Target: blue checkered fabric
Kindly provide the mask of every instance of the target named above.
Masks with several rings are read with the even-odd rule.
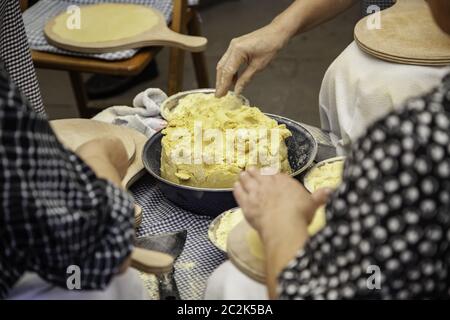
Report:
[[[66,10],[69,5],[85,5],[103,3],[131,3],[150,6],[162,12],[168,23],[171,19],[172,7],[172,0],[131,0],[127,1],[121,0],[41,0],[25,11],[23,15],[24,22],[30,48],[35,50],[69,55],[93,57],[104,60],[118,60],[130,58],[138,51],[135,49],[99,54],[92,54],[78,53],[57,48],[49,44],[45,38],[43,31],[46,23],[55,16]]]
[[[379,7],[382,11],[383,10],[392,6],[395,2],[394,0],[363,0],[362,3],[362,15],[364,16],[369,14],[373,12],[368,12],[368,8],[371,6],[375,5]]]
[[[157,187],[155,180],[148,175],[146,175],[137,182],[130,188],[136,202],[143,208],[143,219],[141,225],[137,231],[137,237],[172,232],[183,230],[188,230],[187,240],[184,249],[175,266],[175,278],[182,300],[202,299],[207,280],[211,274],[220,264],[226,260],[226,255],[212,245],[207,236],[209,224],[213,220],[209,217],[195,215],[178,207],[167,200]]]

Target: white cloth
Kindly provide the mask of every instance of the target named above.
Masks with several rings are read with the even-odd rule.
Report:
[[[133,100],[133,107],[125,106],[113,106],[106,109],[96,115],[93,119],[99,121],[126,126],[142,133],[148,137],[152,136],[156,132],[165,127],[166,123],[167,122],[160,117],[160,105],[167,99],[167,95],[162,90],[154,88],[150,88],[138,94]]]
[[[9,294],[8,299],[11,300],[148,300],[149,297],[141,279],[135,269],[129,268],[126,272],[113,278],[107,288],[103,290],[70,290],[55,286],[44,280],[34,273],[25,273],[12,289]]]
[[[268,294],[266,286],[250,278],[241,272],[229,261],[227,261],[217,268],[209,278],[205,292],[204,298],[207,300],[268,300]]]
[[[370,124],[395,108],[400,107],[407,98],[417,96],[425,93],[440,83],[442,78],[450,71],[449,67],[433,67],[406,65],[383,61],[367,54],[360,50],[354,41],[341,54],[332,64],[327,71],[323,80],[319,100],[322,129],[331,131],[333,140],[338,149],[338,154],[345,154],[352,142],[362,135]]]

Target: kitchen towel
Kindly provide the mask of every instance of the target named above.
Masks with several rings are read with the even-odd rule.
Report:
[[[150,137],[156,132],[165,127],[166,121],[160,117],[160,105],[167,99],[167,95],[162,90],[155,88],[150,88],[138,94],[133,100],[133,107],[125,106],[113,106],[106,109],[96,115],[93,119],[99,121],[125,126],[136,130],[142,133],[148,137]]]

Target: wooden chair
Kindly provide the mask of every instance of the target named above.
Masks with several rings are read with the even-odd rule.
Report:
[[[40,68],[68,71],[70,78],[80,116],[83,118],[89,118],[101,110],[88,107],[88,100],[82,77],[82,72],[124,76],[133,76],[139,74],[149,63],[155,56],[160,51],[161,47],[148,47],[139,50],[137,54],[130,59],[117,61],[107,61],[96,59],[63,55],[32,50],[32,56],[35,67]],[[171,29],[176,32],[199,36],[201,35],[200,20],[198,13],[194,7],[189,7],[186,0],[172,0],[174,1]],[[176,48],[171,48],[170,51],[168,83],[167,91],[169,96],[182,90],[184,63],[184,51]],[[204,53],[191,53],[193,61],[196,77],[199,88],[209,88],[209,80]],[[22,8],[26,7],[26,0],[21,2]]]

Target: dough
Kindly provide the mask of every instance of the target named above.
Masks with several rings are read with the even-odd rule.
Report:
[[[313,192],[319,189],[327,187],[335,189],[341,184],[342,180],[342,176],[344,165],[344,161],[340,160],[324,164],[311,170],[306,177],[305,184],[311,192]]]
[[[235,227],[244,219],[243,214],[241,209],[232,209],[227,211],[219,221],[217,228],[215,232],[215,237],[216,243],[222,250],[226,251],[227,245],[228,236],[231,231]]]
[[[221,98],[217,98],[212,94],[205,94],[199,93],[190,95],[180,100],[178,105],[172,113],[167,126],[163,131],[161,163],[161,176],[166,179],[175,183],[190,186],[208,188],[231,188],[237,179],[240,172],[251,166],[263,168],[270,167],[275,164],[282,172],[291,173],[291,169],[287,157],[288,151],[284,140],[292,134],[284,125],[280,125],[274,120],[263,114],[258,108],[242,105],[241,101],[235,96],[230,94]],[[275,142],[269,152],[270,141],[273,136]],[[265,135],[260,135],[259,130],[263,131]],[[272,129],[278,129],[276,135]]]
[[[60,37],[74,42],[87,43],[102,42],[120,40],[126,38],[131,38],[151,29],[159,22],[159,16],[149,8],[140,5],[124,4],[99,4],[97,5],[80,6],[81,15],[80,18],[81,25],[79,29],[68,29],[67,24],[70,18],[74,14],[73,12],[61,14],[55,19],[55,23],[52,29],[53,32]]]

